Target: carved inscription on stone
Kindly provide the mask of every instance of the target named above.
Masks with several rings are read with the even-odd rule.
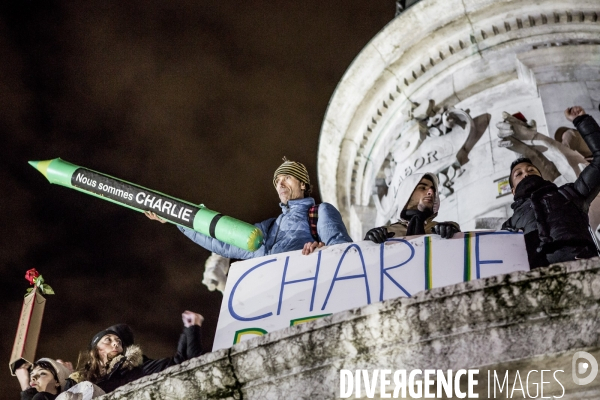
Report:
[[[377,180],[379,184],[384,183],[388,188],[374,188],[373,200],[377,210],[377,224],[386,224],[396,213],[399,206],[396,201],[400,185],[405,178],[417,172],[427,172],[436,174],[440,183],[439,192],[441,198],[448,197],[454,193],[453,185],[464,171],[463,164],[468,161],[467,155],[469,150],[465,150],[465,144],[476,136],[474,123],[467,111],[458,109],[442,107],[436,107],[434,101],[430,101],[421,105],[416,104],[409,116],[413,119],[414,124],[407,127],[390,147],[390,152],[379,176],[385,178]],[[456,157],[462,151],[461,157]]]

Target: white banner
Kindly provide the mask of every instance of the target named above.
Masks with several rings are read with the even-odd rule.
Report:
[[[516,271],[529,270],[523,235],[503,231],[459,233],[451,239],[442,239],[436,235],[389,239],[384,245],[365,241],[331,246],[307,256],[296,251],[257,258],[235,263],[230,268],[212,351],[229,347],[238,342],[345,310],[397,297],[409,297],[424,290]]]

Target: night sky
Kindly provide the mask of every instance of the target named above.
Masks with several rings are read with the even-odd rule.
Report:
[[[146,354],[154,359],[173,355],[182,325],[180,315],[186,308],[204,314],[204,347],[210,351],[222,296],[200,284],[208,252],[190,241],[173,226],[156,223],[133,211],[48,182],[26,161],[59,158],[195,203],[251,223],[279,214],[278,197],[272,185],[272,175],[284,155],[307,165],[318,200],[317,153],[320,128],[329,99],[347,67],[368,41],[394,17],[394,1],[345,0],[259,1],[206,0],[190,1],[90,1],[24,0],[0,4],[0,133],[2,202],[0,280],[0,359],[4,366],[0,375],[0,398],[18,399],[18,381],[9,375],[8,363],[23,297],[29,285],[23,276],[28,269],[36,267],[58,294],[48,297],[37,355],[70,360],[74,363],[95,332],[120,321],[131,325]]]

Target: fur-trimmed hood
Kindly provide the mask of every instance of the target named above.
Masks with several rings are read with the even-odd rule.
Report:
[[[128,369],[130,370],[143,364],[143,353],[141,348],[137,345],[132,345],[127,347],[124,354],[120,354],[115,357],[108,362],[106,370],[106,374],[109,375],[115,368],[124,369]]]
[[[141,347],[137,345],[131,345],[125,349],[125,352],[118,355],[109,361],[106,367],[106,373],[102,376],[107,376],[117,369],[126,369],[131,370],[143,364],[143,353]],[[85,380],[85,375],[80,371],[76,371],[69,376],[75,383],[79,383]]]

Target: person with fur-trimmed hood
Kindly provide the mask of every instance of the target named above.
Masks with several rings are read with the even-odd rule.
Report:
[[[145,376],[162,371],[169,367],[198,356],[202,355],[201,336],[201,326],[204,319],[201,315],[190,311],[185,311],[182,315],[184,329],[179,341],[176,355],[174,357],[155,360],[150,359],[143,355],[141,348],[134,344],[133,333],[130,327],[125,324],[117,324],[99,332],[92,338],[87,354],[87,360],[82,368],[70,375],[66,387],[68,389],[83,381],[89,381],[108,393],[121,386]]]
[[[398,189],[397,204],[401,205],[396,216],[397,222],[387,226],[377,227],[368,231],[364,240],[370,240],[376,243],[384,243],[388,238],[430,234],[437,234],[445,238],[450,238],[456,233],[461,231],[458,224],[454,222],[438,222],[434,221],[440,206],[440,201],[438,193],[438,179],[433,173],[416,173],[405,178]]]
[[[530,265],[532,269],[556,263],[599,256],[593,237],[590,233],[588,212],[591,203],[600,192],[600,128],[592,116],[587,115],[582,107],[574,106],[565,110],[565,117],[572,122],[591,151],[592,159],[575,181],[558,187],[553,183],[544,179],[539,169],[527,158],[520,158],[511,163],[509,181],[515,199],[511,206],[514,211],[512,216],[503,224],[502,229],[517,232],[523,232]]]

